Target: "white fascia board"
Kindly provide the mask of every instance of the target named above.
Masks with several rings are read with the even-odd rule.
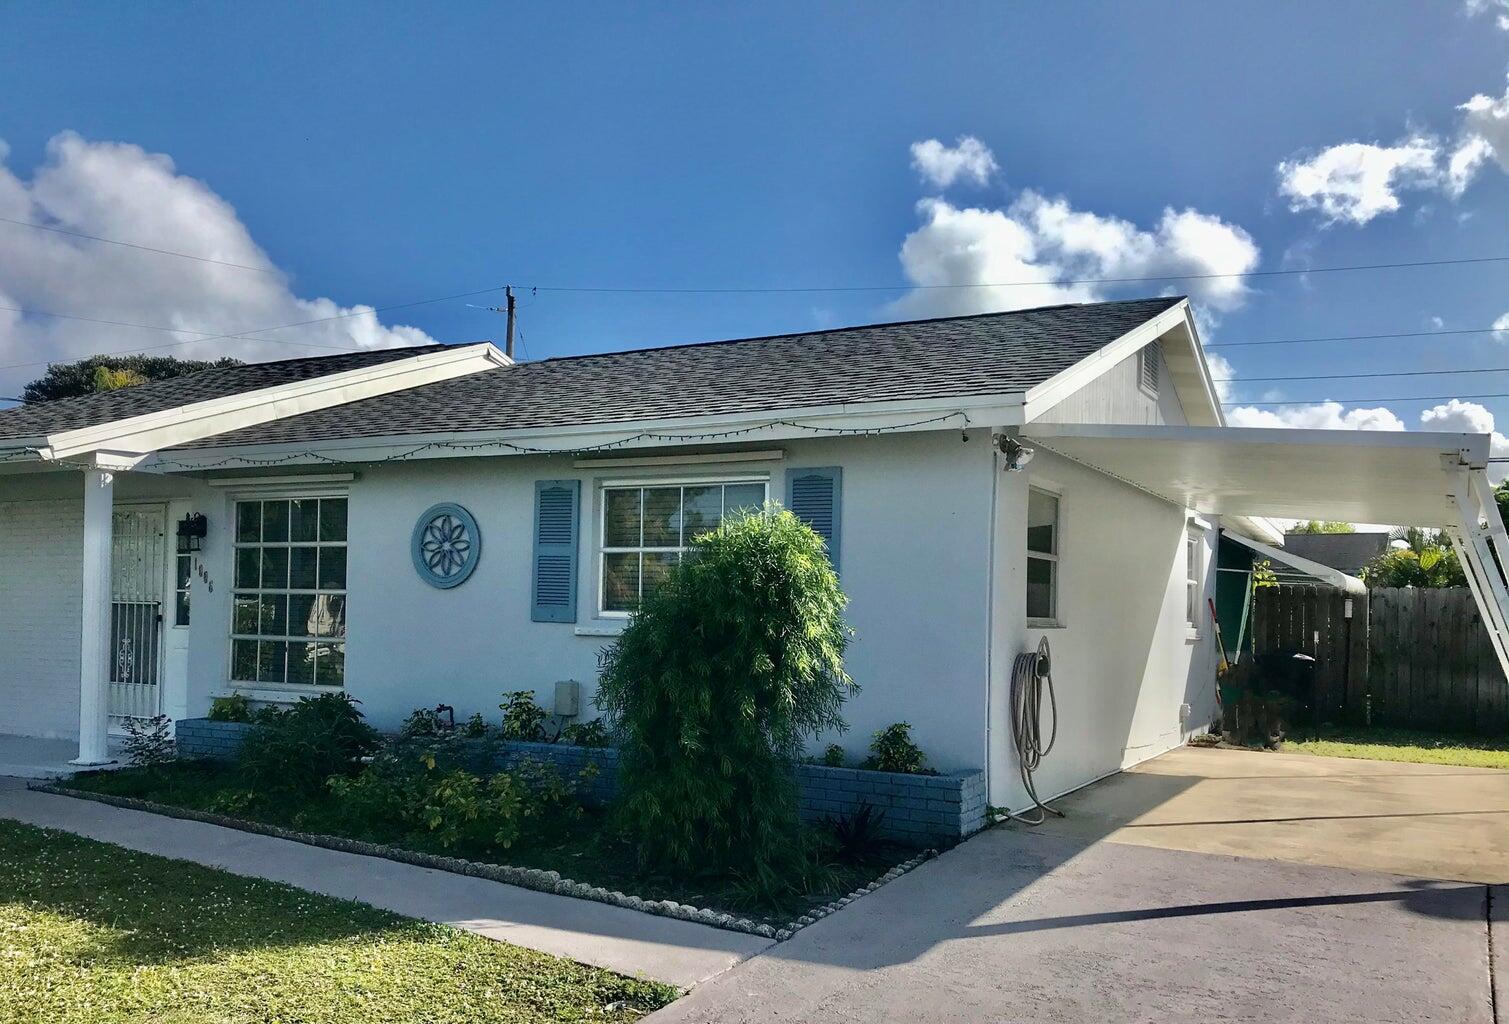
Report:
[[[1284,532],[1272,518],[1258,516],[1222,515],[1221,522],[1229,533],[1234,532],[1253,539],[1276,546],[1283,546]]]
[[[1029,435],[1047,440],[1056,437],[1189,442],[1340,446],[1437,450],[1460,460],[1460,464],[1469,468],[1485,468],[1491,445],[1489,434],[1426,431],[1375,431],[1304,428],[1187,427],[1162,425],[1037,423],[1032,425]]]
[[[1228,537],[1257,553],[1285,564],[1352,594],[1362,594],[1367,591],[1363,581],[1334,568],[1305,558],[1285,550],[1233,532],[1227,532]]]
[[[1032,423],[1066,398],[1096,380],[1126,358],[1179,325],[1189,323],[1188,302],[1187,298],[1129,331],[1068,368],[1028,390],[1025,395],[1024,422]]]
[[[1216,426],[1226,426],[1224,407],[1210,372],[1205,352],[1189,302],[1185,300],[1181,305],[1184,309],[1187,338],[1186,354],[1193,360],[1200,387],[1200,397],[1206,406],[1205,411],[1213,415]],[[1185,402],[1185,396],[1180,394],[1181,405],[1186,405],[1186,418],[1190,412]]]
[[[60,432],[47,437],[44,457],[61,460],[104,449],[143,455],[168,447],[254,425],[512,364],[511,360],[488,342],[389,361],[376,365],[194,403],[100,425]]]
[[[167,472],[192,472],[246,460],[291,465],[313,463],[378,461],[411,452],[412,459],[514,455],[505,443],[567,455],[610,444],[614,452],[692,444],[715,445],[836,436],[831,430],[914,432],[1022,426],[1022,394],[1012,394],[780,409],[754,413],[628,421],[614,423],[435,434],[408,434],[289,443],[215,447],[160,453],[153,460]],[[498,446],[467,451],[462,445]],[[963,414],[944,421],[937,418],[952,413]],[[413,451],[438,442],[443,446]]]

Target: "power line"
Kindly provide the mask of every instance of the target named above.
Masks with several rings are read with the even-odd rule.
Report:
[[[358,347],[333,345],[326,343],[313,343],[295,342],[289,339],[258,338],[253,336],[268,332],[369,315],[476,296],[499,291],[502,285],[473,291],[343,313],[330,316],[271,326],[238,333],[213,334],[155,346],[137,346],[94,354],[99,355],[121,355],[226,339],[247,340],[328,348],[349,351],[365,351]],[[138,324],[117,324],[155,330],[182,333],[201,333],[179,328]],[[38,360],[20,363],[0,365],[0,370],[50,364],[57,360]],[[90,320],[90,318],[36,311],[31,311],[36,315],[61,317],[69,319]]]
[[[1459,394],[1423,396],[1363,397],[1302,399],[1293,399],[1282,401],[1253,401],[1231,400],[1223,401],[1221,405],[1229,407],[1239,406],[1246,407],[1264,406],[1268,407],[1313,405],[1331,402],[1342,404],[1430,401],[1467,400],[1488,400],[1509,398],[1509,393],[1463,395]]]
[[[1509,366],[1498,367],[1428,370],[1406,371],[1372,372],[1280,376],[1252,376],[1212,378],[1213,382],[1222,383],[1292,381],[1427,376],[1475,373],[1509,372]]]
[[[914,284],[843,286],[752,287],[685,287],[669,288],[647,287],[550,286],[542,285],[531,286],[540,291],[585,293],[652,294],[700,294],[733,293],[746,294],[840,292],[877,292],[911,290],[941,290],[1093,284],[1118,284],[1281,276],[1509,262],[1509,256],[1485,257],[1334,266],[1299,269],[1256,270],[1243,272],[1116,277],[922,285]]]
[[[0,222],[33,228],[39,230],[157,254],[193,260],[199,262],[269,274],[281,275],[283,272],[274,267],[259,267],[143,245],[65,229],[7,217],[0,217]]]
[[[1476,329],[1463,329],[1376,334],[1301,338],[1273,339],[1232,342],[1209,343],[1202,346],[1207,349],[1231,347],[1240,347],[1373,340],[1397,339],[1493,333],[1502,333],[1509,334],[1509,328],[1501,326]]]

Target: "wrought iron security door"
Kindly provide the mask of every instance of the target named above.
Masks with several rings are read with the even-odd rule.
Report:
[[[160,712],[162,595],[166,569],[166,516],[164,508],[117,509],[112,516],[112,601],[109,712],[113,718],[151,718]]]

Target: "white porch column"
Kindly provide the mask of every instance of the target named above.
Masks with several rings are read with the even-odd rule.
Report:
[[[90,467],[84,473],[82,604],[80,666],[80,715],[79,756],[70,763],[83,766],[110,763],[107,747],[110,664],[113,473]]]

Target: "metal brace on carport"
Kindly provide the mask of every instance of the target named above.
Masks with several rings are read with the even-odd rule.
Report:
[[[1445,530],[1458,550],[1468,584],[1480,611],[1502,669],[1509,677],[1509,593],[1500,566],[1509,565],[1509,541],[1486,470],[1467,467],[1443,455],[1443,463],[1452,482],[1451,499],[1457,513],[1457,522],[1445,524]]]

